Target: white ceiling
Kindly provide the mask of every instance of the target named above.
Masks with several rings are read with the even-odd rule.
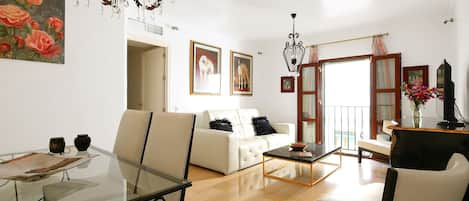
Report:
[[[210,32],[216,32],[240,39],[250,40],[264,38],[275,38],[286,37],[291,30],[291,19],[289,15],[292,11],[297,13],[297,30],[302,34],[310,34],[361,25],[380,23],[393,19],[404,20],[410,17],[421,17],[438,15],[443,16],[451,11],[452,0],[167,0],[164,10],[164,17],[176,26]]]

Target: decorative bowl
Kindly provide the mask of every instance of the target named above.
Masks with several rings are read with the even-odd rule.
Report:
[[[290,144],[291,151],[304,151],[304,149],[305,149],[307,145],[303,143],[294,143]]]

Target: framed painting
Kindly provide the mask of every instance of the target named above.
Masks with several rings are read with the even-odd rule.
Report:
[[[234,51],[230,51],[230,89],[231,95],[236,95],[253,96],[253,57],[250,55]]]
[[[194,41],[190,41],[190,91],[191,95],[221,95],[221,48],[215,46],[209,45]]]
[[[55,63],[64,64],[65,16],[65,0],[0,0],[0,58],[7,59],[27,60],[32,61]]]
[[[283,76],[285,77],[281,77],[281,92],[284,93],[294,93],[295,91],[295,78],[292,76]]]
[[[412,66],[404,67],[403,70],[403,81],[409,85],[412,86],[419,84],[421,84],[425,86],[429,86],[429,77],[428,73],[429,73],[428,69],[428,65],[425,65],[421,66]]]

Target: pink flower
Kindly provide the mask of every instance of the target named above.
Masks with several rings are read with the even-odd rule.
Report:
[[[409,100],[413,101],[416,105],[424,104],[436,96],[438,96],[437,91],[435,88],[429,88],[426,86],[421,85],[423,84],[418,84],[411,87],[408,86],[410,85],[404,84],[402,88],[402,90]]]
[[[56,32],[60,32],[62,29],[64,25],[63,21],[60,19],[56,17],[50,17],[47,21],[49,28],[52,29]]]
[[[54,40],[50,35],[43,31],[33,30],[31,34],[27,36],[25,40],[26,44],[26,48],[27,47],[31,49],[40,54],[42,57],[50,59],[60,54],[62,52],[61,51],[60,47],[56,45]]]
[[[21,28],[23,27],[25,23],[29,22],[31,19],[31,17],[29,13],[14,5],[9,4],[7,5],[0,5],[0,22],[6,26],[7,27]]]

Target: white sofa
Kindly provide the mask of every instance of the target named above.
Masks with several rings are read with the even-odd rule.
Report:
[[[295,141],[295,125],[290,123],[270,123],[278,133],[260,136],[256,136],[252,121],[253,117],[265,116],[259,114],[258,110],[254,109],[239,109],[237,110],[211,110],[198,114],[196,127],[193,141],[191,159],[192,164],[210,169],[222,173],[226,175],[262,162],[262,154],[263,152],[287,145]],[[231,123],[233,127],[233,133],[219,130],[210,129],[209,122],[218,119],[224,119],[228,119]]]

